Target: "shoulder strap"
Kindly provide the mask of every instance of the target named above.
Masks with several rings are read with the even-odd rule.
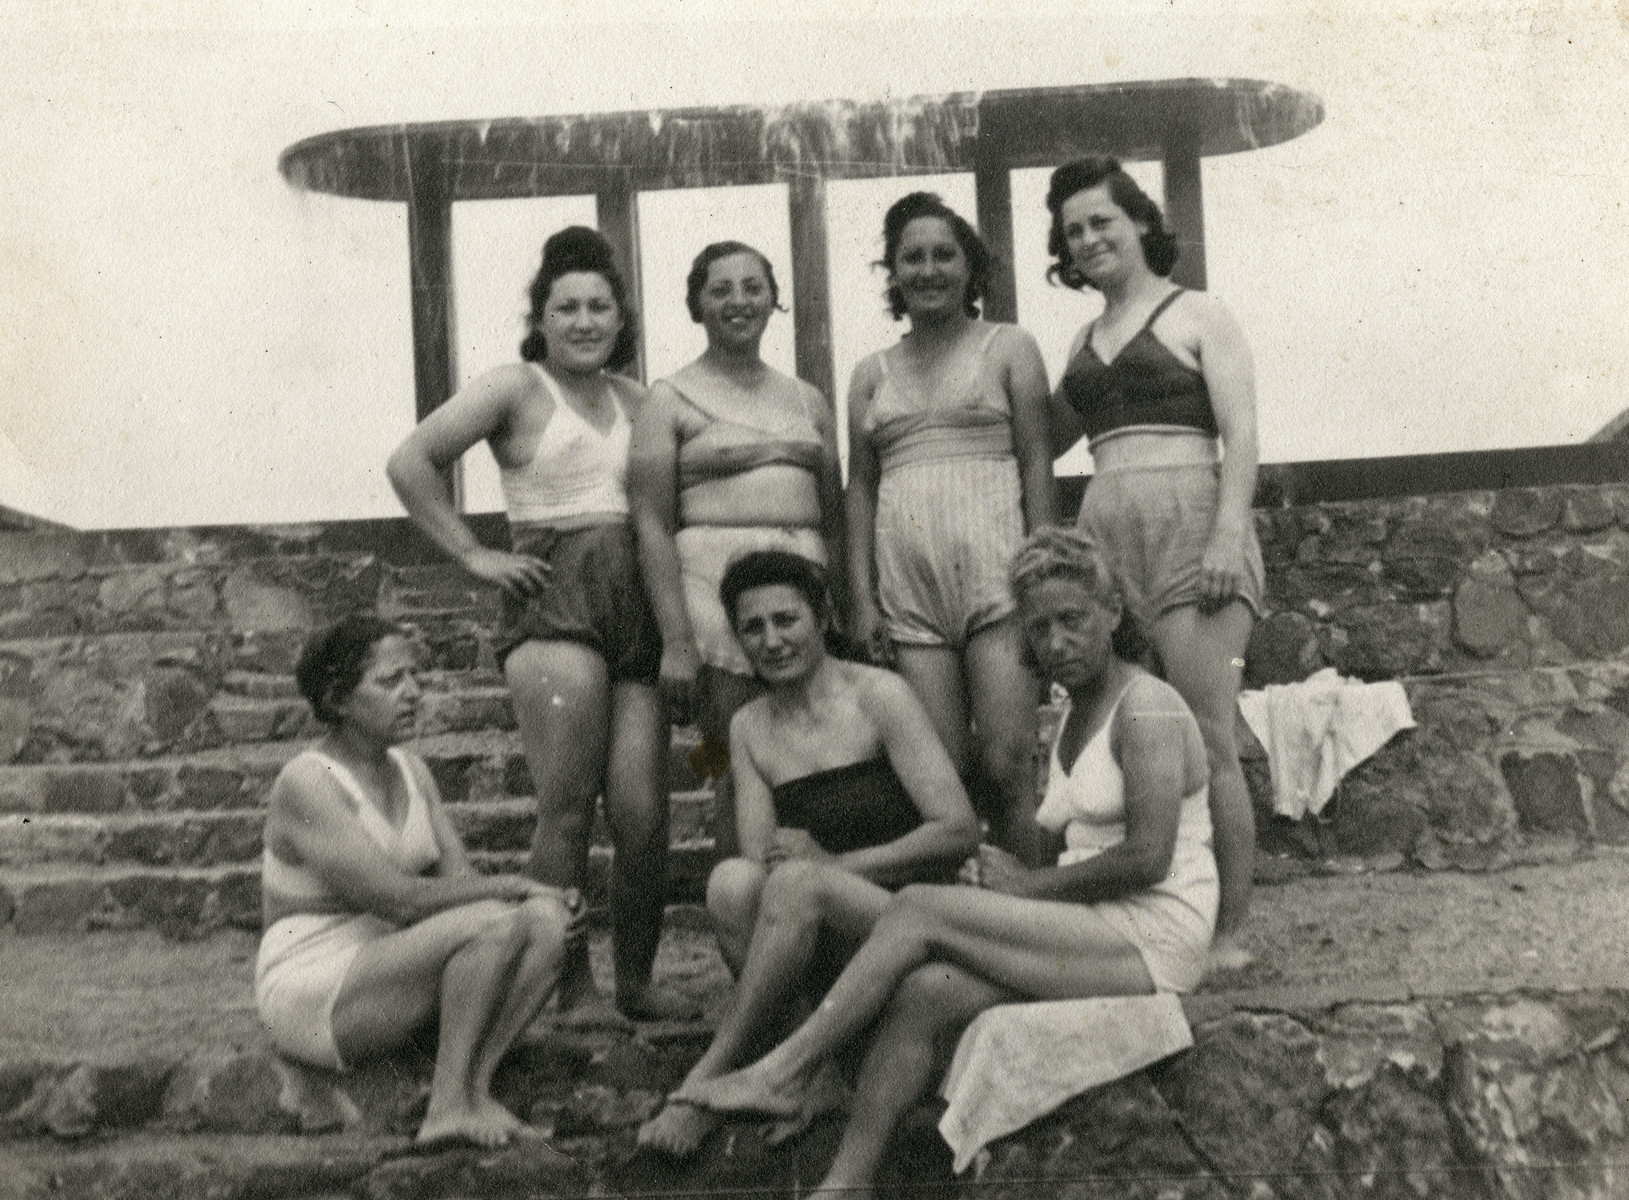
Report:
[[[978,352],[981,357],[987,354],[991,345],[1003,328],[1003,323],[991,322],[991,326],[987,333],[978,346]]]
[[[1141,329],[1146,330],[1150,329],[1153,324],[1174,301],[1186,291],[1184,287],[1178,286],[1165,297],[1153,310]]]

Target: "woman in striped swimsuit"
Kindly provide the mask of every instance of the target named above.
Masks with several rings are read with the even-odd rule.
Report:
[[[909,193],[888,210],[883,229],[892,314],[911,323],[898,345],[865,358],[854,370],[849,399],[850,473],[847,500],[851,592],[856,638],[877,658],[892,658],[921,699],[959,771],[982,784],[970,790],[996,841],[1005,844],[1031,826],[1037,683],[1023,661],[1005,569],[1028,530],[1052,523],[1054,510],[1045,367],[1033,339],[1016,326],[986,322],[978,316],[992,258],[972,227],[933,194]]]

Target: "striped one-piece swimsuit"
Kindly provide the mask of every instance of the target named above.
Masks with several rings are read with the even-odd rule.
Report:
[[[916,394],[890,371],[887,351],[878,353],[881,378],[874,396],[869,428],[880,470],[875,528],[875,562],[879,600],[888,635],[898,644],[964,646],[973,635],[1008,616],[1015,608],[1007,580],[1008,567],[1024,536],[1019,469],[1013,452],[1009,398],[988,361],[989,348],[1002,326],[993,325],[967,349],[951,385],[933,397]]]

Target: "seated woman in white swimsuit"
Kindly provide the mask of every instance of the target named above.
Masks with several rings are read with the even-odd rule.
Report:
[[[420,1143],[462,1141],[489,1147],[537,1134],[491,1097],[490,1081],[502,1055],[539,1012],[555,986],[566,947],[579,939],[580,897],[522,876],[477,874],[451,826],[425,763],[394,744],[412,735],[419,696],[413,651],[398,626],[359,614],[313,636],[300,656],[295,677],[316,714],[331,727],[326,736],[286,765],[272,788],[265,827],[262,876],[264,934],[256,965],[256,1007],[279,1053],[333,1071],[404,1045],[425,1025],[439,1018],[439,1040],[428,1109],[418,1135]]]
[[[1049,781],[1036,821],[1064,838],[1055,866],[1029,866],[988,845],[963,876],[977,887],[910,886],[898,893],[814,1014],[780,1046],[746,1069],[685,1086],[680,1097],[716,1111],[797,1112],[816,1067],[847,1041],[872,1029],[848,1127],[820,1192],[832,1197],[870,1185],[897,1121],[937,1079],[961,1031],[978,1012],[1003,1002],[1188,991],[1202,976],[1216,918],[1219,885],[1210,840],[1207,755],[1196,720],[1175,690],[1114,651],[1122,604],[1113,578],[1094,542],[1081,532],[1048,528],[1031,538],[1014,561],[1011,576],[1025,641],[1043,676],[1067,689],[1071,702],[1053,748]]]

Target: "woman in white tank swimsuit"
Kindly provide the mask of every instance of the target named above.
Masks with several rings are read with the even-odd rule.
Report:
[[[257,1008],[274,1046],[289,1058],[335,1070],[403,1046],[425,1025],[439,1020],[439,1041],[429,1105],[417,1138],[422,1142],[464,1141],[488,1147],[536,1134],[492,1097],[490,1087],[497,1062],[554,991],[567,946],[579,937],[580,897],[519,875],[480,875],[470,864],[423,761],[394,745],[412,733],[419,696],[412,647],[395,625],[369,616],[352,616],[312,636],[299,658],[295,677],[316,714],[331,727],[326,736],[283,768],[271,792],[264,835],[262,890],[264,933],[254,973]]]
[[[611,372],[634,359],[634,319],[608,243],[594,230],[574,226],[549,237],[531,292],[530,332],[520,348],[524,362],[486,372],[429,415],[391,456],[388,473],[410,516],[431,539],[477,578],[503,590],[503,617],[494,648],[509,687],[539,810],[529,871],[557,887],[580,888],[586,869],[595,802],[601,794],[615,850],[611,883],[616,1003],[626,1016],[659,1019],[694,1014],[693,1005],[651,983],[664,908],[668,837],[666,767],[671,732],[656,685],[662,642],[640,575],[626,489],[632,419],[646,398],[640,384]],[[498,461],[511,531],[512,553],[483,547],[451,504],[440,473],[482,439]],[[560,987],[561,1008],[604,1007],[588,967],[586,947],[577,947]]]
[[[1043,676],[1067,689],[1071,702],[1054,746],[1051,778],[1039,816],[1052,841],[1035,840],[1030,865],[987,845],[963,872],[971,887],[918,885],[902,889],[816,1011],[789,1039],[749,1068],[686,1088],[684,1099],[713,1109],[789,1115],[802,1109],[809,1080],[829,1054],[863,1032],[871,1032],[847,1129],[818,1195],[841,1195],[870,1187],[896,1123],[936,1083],[968,1021],[988,1007],[1017,1001],[1186,991],[1199,982],[1218,910],[1217,873],[1211,846],[1205,745],[1196,721],[1175,690],[1132,663],[1117,584],[1095,543],[1083,532],[1047,528],[1030,539],[1013,563],[1011,577],[1025,640]],[[1054,865],[1041,865],[1041,850],[1057,853]]]

